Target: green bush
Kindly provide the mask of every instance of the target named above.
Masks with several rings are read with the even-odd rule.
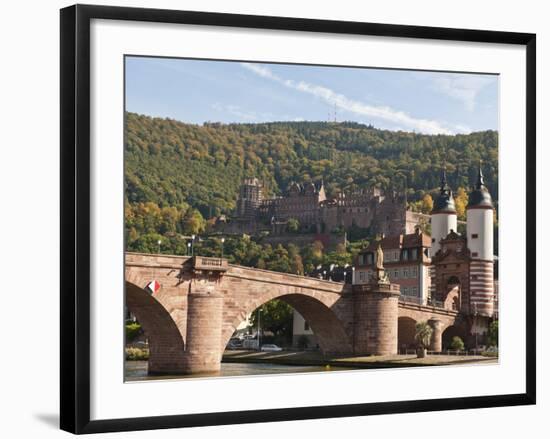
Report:
[[[464,350],[464,344],[463,340],[459,337],[458,336],[454,336],[452,339],[451,344],[451,349],[455,350],[460,351]]]
[[[125,349],[126,356],[126,360],[133,361],[144,361],[149,359],[149,349],[141,348],[130,347]]]
[[[133,341],[142,331],[141,326],[140,324],[136,322],[131,322],[133,323],[126,324],[125,328],[126,332],[126,342],[128,343]]]

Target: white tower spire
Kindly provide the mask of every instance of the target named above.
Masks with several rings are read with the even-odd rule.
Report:
[[[432,255],[435,255],[440,248],[440,240],[445,238],[451,231],[457,231],[457,216],[452,191],[447,183],[445,165],[442,169],[441,176],[440,192],[435,201],[431,214],[432,244]]]

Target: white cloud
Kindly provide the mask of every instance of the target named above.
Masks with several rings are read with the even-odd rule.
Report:
[[[271,70],[266,67],[261,66],[256,64],[246,63],[241,63],[242,66],[262,77],[275,80],[277,81],[281,81],[281,79],[277,76],[271,72]]]
[[[435,77],[432,85],[437,91],[462,102],[468,111],[474,111],[476,104],[476,99],[481,90],[492,82],[495,78],[490,76],[473,75],[460,74],[462,75],[450,74],[446,74]]]
[[[248,121],[256,121],[260,118],[258,116],[255,112],[251,112],[241,109],[240,106],[223,104],[217,102],[212,104],[212,108],[218,111],[228,113],[241,119]]]
[[[340,109],[364,116],[381,119],[396,124],[407,127],[410,130],[428,134],[452,134],[459,131],[462,132],[465,127],[448,127],[438,121],[413,117],[405,112],[391,108],[387,106],[373,106],[360,101],[349,98],[328,88],[303,81],[296,81],[282,78],[273,73],[269,68],[255,64],[245,63],[240,63],[243,67],[259,76],[279,83],[289,88],[312,95]]]
[[[245,122],[268,122],[277,120],[282,121],[292,120],[293,121],[304,121],[305,119],[301,117],[292,116],[287,114],[283,115],[276,115],[272,113],[258,113],[253,111],[249,111],[239,106],[231,104],[224,104],[217,102],[211,105],[214,110],[234,116]]]

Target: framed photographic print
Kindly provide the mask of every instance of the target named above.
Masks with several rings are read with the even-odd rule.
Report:
[[[61,10],[61,428],[74,433],[84,433],[535,404],[535,34],[193,12],[77,5]]]

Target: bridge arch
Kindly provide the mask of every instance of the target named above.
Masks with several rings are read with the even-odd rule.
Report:
[[[415,337],[416,333],[416,325],[417,321],[411,317],[407,316],[402,316],[398,318],[398,352],[401,353],[407,350],[415,349],[417,344]]]
[[[444,350],[450,349],[453,337],[457,336],[461,338],[465,342],[467,341],[465,335],[466,335],[464,329],[461,325],[458,324],[454,325],[450,325],[446,327],[442,334],[442,345]]]
[[[350,354],[353,350],[350,336],[346,331],[343,323],[332,306],[312,292],[306,291],[277,291],[269,293],[265,293],[246,302],[244,306],[240,307],[239,311],[232,319],[224,319],[224,326],[222,338],[222,352],[239,324],[251,313],[259,307],[268,302],[275,299],[283,301],[300,313],[308,323],[315,335],[321,351],[325,354]]]
[[[126,281],[126,305],[128,309],[139,321],[149,341],[149,348],[148,373],[152,374],[181,373],[184,369],[184,341],[176,323],[164,306],[145,290],[130,282]]]

